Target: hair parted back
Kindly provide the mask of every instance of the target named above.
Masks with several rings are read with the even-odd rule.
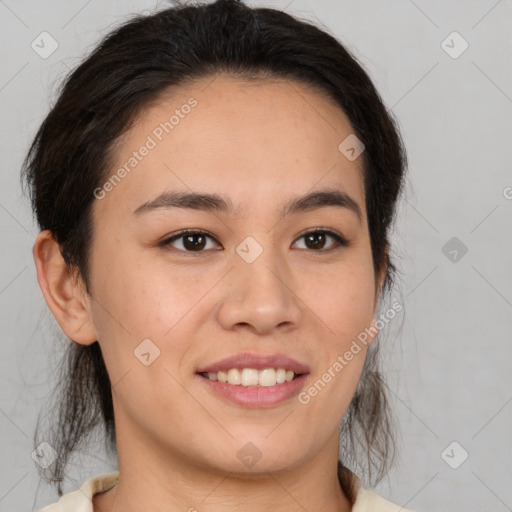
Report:
[[[211,4],[177,5],[148,16],[137,15],[107,35],[82,63],[68,75],[61,87],[56,101],[37,132],[23,164],[22,172],[39,228],[51,231],[71,272],[77,272],[89,293],[89,259],[92,236],[91,207],[95,199],[94,190],[108,179],[114,144],[128,130],[141,112],[173,86],[186,86],[187,82],[225,72],[246,80],[279,78],[310,85],[332,99],[346,114],[358,138],[364,143],[363,162],[366,205],[374,269],[376,273],[387,267],[384,291],[389,291],[396,270],[388,255],[388,232],[395,215],[397,201],[403,185],[406,162],[406,155],[398,128],[364,69],[334,37],[306,21],[299,20],[281,11],[268,8],[251,8],[238,0],[218,0]],[[57,485],[58,495],[62,495],[62,484],[69,459],[98,426],[104,430],[107,451],[112,455],[117,455],[111,385],[98,342],[86,346],[70,341],[61,363],[58,390],[53,394],[54,406],[39,412],[54,416],[49,429],[43,431],[39,419],[34,438],[34,446],[45,440],[57,451],[57,459],[47,470],[37,468],[42,478]],[[341,426],[342,446],[339,470],[341,484],[347,494],[351,493],[344,468],[349,467],[371,483],[378,482],[386,473],[394,453],[393,427],[379,368],[378,343],[373,343],[368,351],[361,379]]]

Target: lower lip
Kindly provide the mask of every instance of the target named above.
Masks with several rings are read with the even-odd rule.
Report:
[[[211,391],[224,398],[240,406],[252,408],[262,408],[276,406],[299,394],[300,390],[304,387],[308,374],[304,374],[291,381],[271,386],[251,386],[233,385],[211,380],[198,374],[198,376]]]

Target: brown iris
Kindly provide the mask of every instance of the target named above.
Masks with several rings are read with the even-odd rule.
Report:
[[[306,245],[310,248],[315,249],[321,249],[325,244],[326,236],[325,238],[325,233],[319,232],[315,233],[311,233],[305,236]],[[313,242],[310,245],[309,242]]]
[[[195,234],[189,234],[183,236],[183,244],[186,249],[192,251],[199,250],[199,251],[203,249],[206,243],[206,236],[202,234],[199,233]]]

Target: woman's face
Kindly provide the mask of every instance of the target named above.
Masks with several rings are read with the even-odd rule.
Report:
[[[95,193],[89,313],[112,381],[119,459],[170,461],[237,472],[274,471],[299,464],[328,453],[337,458],[338,426],[351,400],[365,361],[366,347],[361,342],[350,360],[344,356],[360,333],[371,326],[375,309],[376,289],[364,197],[361,157],[339,144],[354,133],[345,115],[323,95],[295,82],[249,82],[219,74],[173,90],[141,115],[117,146],[109,183]],[[336,201],[320,195],[288,209],[291,203],[321,191],[338,192]],[[266,368],[294,370],[302,377],[282,384],[283,372],[261,371]],[[215,195],[215,199],[180,199],[181,194]],[[184,228],[200,234],[178,237]],[[215,382],[200,374],[209,369]],[[240,360],[221,361],[239,355]],[[236,384],[238,378],[251,385]]]

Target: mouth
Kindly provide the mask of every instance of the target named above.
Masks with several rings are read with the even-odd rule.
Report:
[[[246,353],[226,358],[198,370],[197,374],[208,390],[221,399],[240,406],[261,408],[276,406],[297,395],[304,386],[309,374],[309,367],[295,360],[281,354],[266,355]]]

